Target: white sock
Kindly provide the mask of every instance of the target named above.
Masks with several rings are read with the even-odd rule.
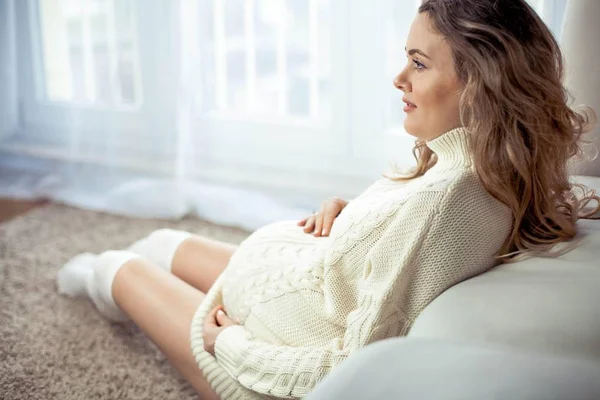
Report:
[[[96,260],[98,256],[92,253],[82,253],[70,259],[57,273],[56,281],[59,293],[71,297],[75,297],[88,296],[87,291],[86,283],[93,271],[92,268],[92,263]]]
[[[57,284],[59,293],[72,297],[87,295],[102,315],[113,321],[124,322],[130,319],[117,305],[112,295],[112,283],[117,272],[126,262],[140,256],[132,252],[126,251],[107,251],[99,255],[84,253],[73,258],[60,269],[57,276]]]
[[[145,237],[137,241],[125,249],[126,251],[130,251],[140,255],[144,255],[142,253],[146,250],[143,250],[147,247],[148,237]]]
[[[192,236],[192,234],[184,231],[169,229],[160,229],[153,232],[148,236],[137,241],[126,249],[147,259],[165,271],[170,272],[172,267],[173,258],[180,244],[185,240]]]

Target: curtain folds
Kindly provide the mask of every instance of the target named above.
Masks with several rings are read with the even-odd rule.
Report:
[[[352,198],[387,165],[386,156],[401,144],[409,157],[407,141],[388,142],[379,125],[384,118],[377,101],[370,101],[373,112],[351,112],[363,106],[356,99],[387,99],[392,94],[387,75],[380,83],[358,84],[364,75],[375,76],[383,70],[396,70],[404,54],[389,55],[390,49],[400,51],[403,46],[363,46],[356,40],[351,51],[344,50],[349,33],[382,44],[385,32],[392,32],[391,41],[404,42],[405,22],[399,23],[396,16],[415,13],[416,2],[397,3],[390,0],[379,0],[371,4],[325,0],[173,0],[0,0],[0,197],[45,198],[83,208],[145,218],[179,218],[191,212],[212,222],[254,230],[270,222],[307,217],[330,195]],[[548,10],[544,16],[556,33],[560,27],[555,10],[562,12],[564,0],[531,3]],[[238,112],[242,109],[264,112],[258,119]],[[396,117],[390,127],[403,125]],[[346,16],[364,15],[360,20]],[[199,119],[211,113],[217,117]]]

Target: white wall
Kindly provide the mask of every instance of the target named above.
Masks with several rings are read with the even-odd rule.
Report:
[[[566,62],[566,86],[575,98],[573,105],[584,104],[593,108],[600,118],[600,46],[598,42],[600,38],[600,0],[570,0],[567,5],[562,33],[561,42]],[[584,175],[600,176],[600,155],[595,160],[582,162],[574,167],[573,173]],[[600,149],[600,126],[596,125],[595,129],[587,135],[587,140],[594,141],[595,149],[592,145],[585,148],[587,158],[593,158]]]
[[[14,39],[14,5],[13,0],[0,0],[0,139],[4,138],[13,133],[17,125],[17,93],[15,56]]]

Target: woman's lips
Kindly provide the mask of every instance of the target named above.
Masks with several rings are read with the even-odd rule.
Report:
[[[404,98],[403,97],[403,102],[406,103],[406,104],[403,110],[405,111],[403,112],[409,112],[417,108],[415,105]]]
[[[408,103],[407,103],[404,108],[403,107],[404,112],[409,112],[417,108],[415,105]]]

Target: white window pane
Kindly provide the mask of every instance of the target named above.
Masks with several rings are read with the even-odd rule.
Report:
[[[132,104],[141,102],[141,92],[139,71],[137,67],[139,62],[139,54],[135,37],[135,20],[133,4],[133,0],[108,0],[113,2],[115,30],[116,50],[117,52],[116,71],[118,81],[116,86],[120,91],[120,97],[123,104]]]
[[[110,86],[106,83],[110,82],[110,70],[108,40],[108,19],[106,13],[97,13],[91,17],[90,26],[91,24],[91,35],[93,59],[95,75],[96,102],[101,103],[110,103],[112,94]],[[105,5],[106,1],[98,1],[99,5]]]
[[[85,72],[83,50],[82,25],[81,20],[68,17],[64,23],[67,30],[67,59],[69,63],[69,68],[72,90],[72,97],[66,100],[85,101]],[[53,54],[47,54],[50,58],[54,56]]]
[[[227,54],[227,67],[226,76],[228,85],[227,100],[228,100],[229,108],[233,110],[244,110],[246,102],[245,57],[243,49],[228,49]]]
[[[246,0],[226,0],[222,2],[224,6],[225,32],[226,36],[230,39],[242,39],[244,35],[244,11]]]
[[[267,46],[262,45],[257,49],[256,60],[257,64],[256,68],[257,78],[256,92],[257,100],[255,104],[255,111],[258,113],[267,113],[278,109],[278,91],[277,68],[277,55],[273,45]]]
[[[134,14],[132,0],[39,0],[40,24],[40,39],[44,64],[45,91],[47,99],[51,101],[65,101],[107,106],[116,106],[141,102],[138,72],[138,55],[134,32]]]
[[[204,9],[202,25],[207,26],[201,39],[203,62],[204,111],[215,110],[239,115],[290,116],[317,119],[329,119],[331,111],[329,96],[330,60],[329,0],[212,0]]]
[[[318,69],[319,109],[318,113],[319,117],[325,120],[330,120],[332,111],[330,90],[331,72],[331,33],[331,8],[329,2],[320,2],[318,12],[319,19],[318,24]]]

